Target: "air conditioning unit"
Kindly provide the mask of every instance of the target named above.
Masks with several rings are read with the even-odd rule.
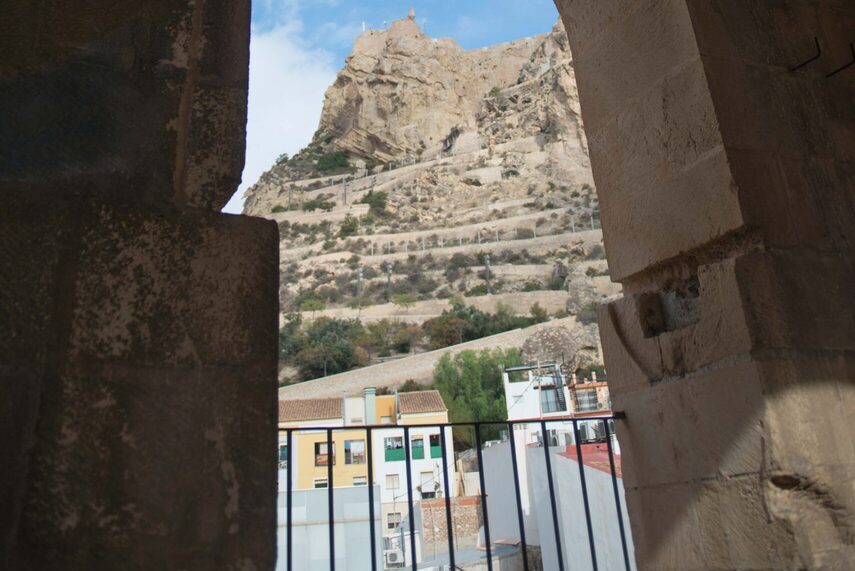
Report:
[[[395,549],[391,550],[384,551],[384,559],[387,567],[400,568],[405,567],[405,560],[404,555],[402,550]]]

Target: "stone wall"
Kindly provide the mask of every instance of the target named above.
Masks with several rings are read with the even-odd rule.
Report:
[[[473,545],[478,537],[480,528],[483,524],[483,515],[480,496],[451,498],[452,522],[454,532],[455,548],[464,545]],[[448,528],[447,524],[445,498],[426,500],[421,500],[422,520],[424,524],[424,540],[425,544],[439,543],[447,546],[448,538]]]
[[[852,293],[855,289],[855,203],[852,198],[855,154],[854,68],[829,77],[831,71],[850,61],[855,12],[850,4],[818,0],[795,3],[758,0],[600,2],[589,0],[557,0],[571,41],[612,279],[622,282],[626,297],[600,309],[600,327],[614,408],[626,412],[627,420],[617,423],[632,527],[640,569],[843,569],[855,567],[855,450],[851,445],[851,419],[855,417],[855,317]],[[816,53],[815,36],[822,47],[822,58],[797,70],[793,69]]]
[[[275,554],[275,450],[276,396],[277,233],[275,223],[217,213],[236,189],[243,164],[250,6],[248,0],[148,0],[132,3],[73,1],[4,5],[0,39],[0,192],[0,424],[0,568],[9,570],[220,569],[272,569]]]

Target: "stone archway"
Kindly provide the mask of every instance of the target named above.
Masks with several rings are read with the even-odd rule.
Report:
[[[244,136],[249,0],[145,0],[132,6],[92,0],[67,3],[18,3],[0,21],[0,182],[6,201],[0,213],[0,387],[0,549],[6,569],[113,569],[118,568],[271,569],[275,550],[275,414],[277,238],[274,223],[216,213],[235,188],[241,169]],[[853,386],[855,323],[853,312],[853,71],[825,77],[847,60],[853,9],[833,0],[795,3],[675,0],[556,0],[572,43],[612,275],[624,284],[626,297],[601,311],[600,322],[615,404],[629,416],[618,428],[639,566],[646,569],[759,568],[845,568],[853,562]],[[822,59],[793,73],[789,69],[812,56],[814,35],[824,47]]]

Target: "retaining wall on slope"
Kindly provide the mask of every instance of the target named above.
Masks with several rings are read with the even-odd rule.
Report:
[[[574,330],[578,325],[573,316],[536,325],[525,329],[519,329],[469,342],[385,363],[280,388],[279,393],[279,400],[303,398],[314,398],[346,395],[356,396],[361,394],[366,387],[385,388],[397,388],[409,379],[425,384],[431,381],[435,363],[445,354],[455,354],[465,350],[476,350],[498,348],[504,349],[521,347],[529,336],[545,328],[564,325]]]

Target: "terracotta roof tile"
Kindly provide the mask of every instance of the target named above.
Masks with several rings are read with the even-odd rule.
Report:
[[[280,400],[278,404],[279,410],[279,422],[288,422],[333,419],[338,419],[342,417],[342,398],[332,397],[334,398],[298,399]]]
[[[442,412],[448,411],[439,392],[435,390],[403,393],[398,394],[398,403],[400,414],[415,413]]]

